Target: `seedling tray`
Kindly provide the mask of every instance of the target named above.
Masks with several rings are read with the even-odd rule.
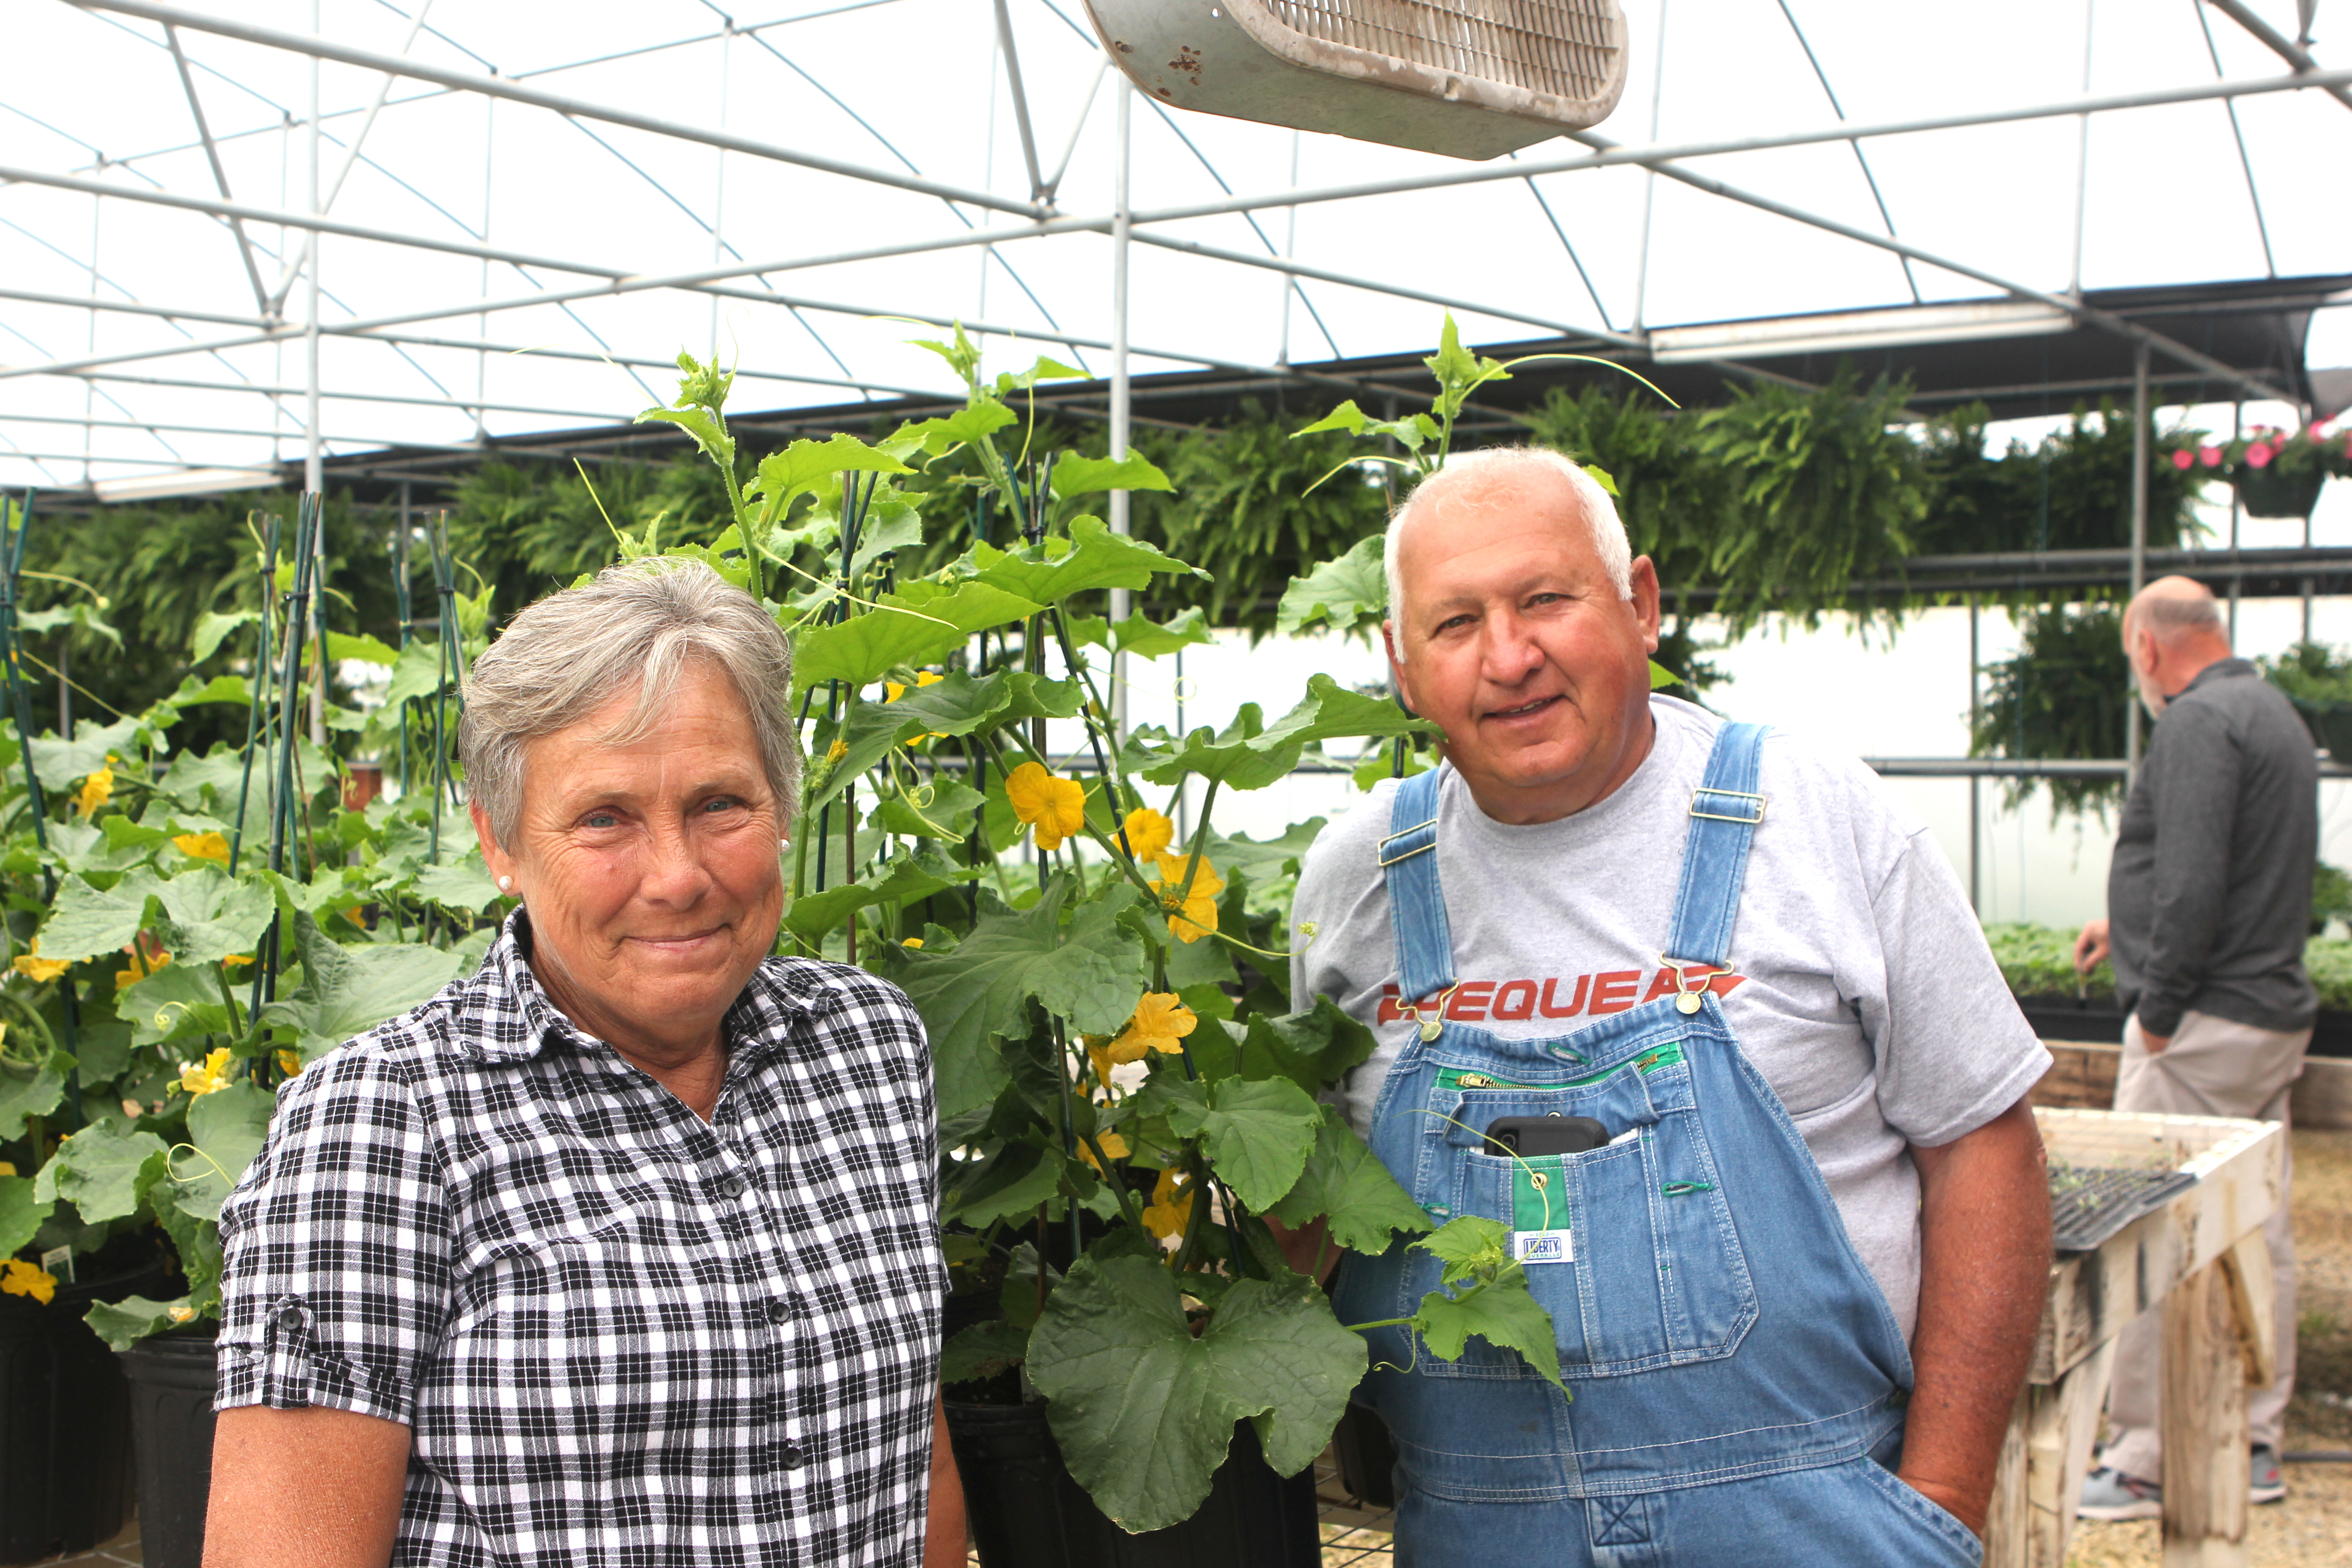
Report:
[[[2093,1251],[2136,1219],[2197,1183],[2195,1173],[2173,1169],[2096,1167],[2054,1163],[2049,1167],[2054,1251],[2063,1254]]]

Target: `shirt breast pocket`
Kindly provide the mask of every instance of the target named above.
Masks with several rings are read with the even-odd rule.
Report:
[[[1434,1163],[1451,1194],[1451,1212],[1496,1219],[1508,1227],[1533,1298],[1550,1313],[1564,1378],[1603,1378],[1731,1355],[1758,1315],[1754,1286],[1679,1047],[1666,1047],[1602,1076],[1563,1086],[1465,1089],[1441,1077],[1433,1099],[1449,1100],[1433,1121]],[[1487,1152],[1483,1130],[1498,1116],[1594,1117],[1617,1141],[1585,1152],[1517,1158]],[[1516,1354],[1473,1339],[1461,1361],[1424,1365],[1436,1375],[1535,1375]],[[1406,1311],[1436,1282],[1433,1262],[1408,1270]]]

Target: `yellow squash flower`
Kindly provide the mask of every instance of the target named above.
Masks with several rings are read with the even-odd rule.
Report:
[[[899,700],[908,688],[903,683],[885,681],[886,702],[894,702]],[[916,675],[915,687],[919,689],[938,683],[944,679],[939,672],[920,671]]]
[[[38,984],[55,980],[65,973],[69,966],[67,962],[38,958],[39,940],[37,936],[32,939],[27,953],[14,957],[11,966]]]
[[[1192,875],[1189,894],[1186,890],[1187,875],[1194,862],[1189,858],[1162,855],[1157,858],[1160,877],[1150,882],[1169,915],[1170,931],[1187,945],[1218,930],[1217,897],[1226,886],[1204,858],[1197,862],[1197,872]]]
[[[1138,862],[1152,862],[1169,847],[1173,839],[1174,825],[1166,816],[1148,808],[1140,808],[1129,814],[1125,819],[1124,827],[1128,848]]]
[[[184,1070],[177,1086],[193,1096],[200,1096],[228,1088],[228,1071],[232,1058],[232,1052],[225,1047],[211,1051],[202,1064],[184,1063]]]
[[[1053,776],[1039,763],[1028,762],[1014,769],[1005,779],[1007,797],[1018,819],[1034,826],[1037,847],[1049,851],[1059,847],[1064,840],[1083,831],[1085,805],[1084,787],[1074,781]]]
[[[277,1053],[277,1062],[282,1075],[289,1078],[298,1076],[302,1069],[302,1061],[295,1050],[280,1048]]]
[[[30,1297],[40,1304],[48,1304],[53,1299],[57,1284],[56,1278],[37,1266],[19,1259],[10,1258],[5,1261],[4,1276],[0,1276],[0,1292]]]
[[[86,817],[92,816],[110,797],[114,776],[110,768],[103,767],[89,774],[82,788],[75,797],[72,809],[77,814]]]
[[[13,1162],[0,1161],[0,1177],[13,1177],[18,1173]]]
[[[1141,1217],[1147,1229],[1162,1240],[1181,1237],[1187,1227],[1195,1194],[1188,1184],[1180,1188],[1182,1176],[1178,1169],[1172,1166],[1162,1170],[1155,1185],[1150,1205],[1145,1208]]]
[[[1113,1065],[1141,1060],[1149,1050],[1172,1054],[1181,1052],[1181,1039],[1195,1031],[1198,1017],[1173,994],[1146,994],[1126,1026],[1106,1047],[1105,1055]]]
[[[1115,1131],[1104,1131],[1096,1134],[1095,1142],[1099,1143],[1105,1155],[1113,1160],[1128,1157],[1131,1151],[1123,1137]],[[1078,1146],[1078,1153],[1083,1162],[1099,1173],[1103,1169],[1095,1158],[1093,1149],[1082,1140]]]
[[[825,760],[828,765],[836,764],[848,755],[849,749],[845,742],[836,739],[829,747]]]
[[[114,976],[115,988],[120,991],[147,977],[172,963],[169,952],[159,952],[150,960],[145,959],[139,942],[135,942],[126,950],[130,956],[128,966]]]
[[[903,948],[920,950],[925,946],[925,939],[919,937],[903,938],[900,944]]]
[[[226,864],[229,857],[229,845],[226,837],[217,831],[176,835],[172,840],[174,847],[189,857],[217,861]]]

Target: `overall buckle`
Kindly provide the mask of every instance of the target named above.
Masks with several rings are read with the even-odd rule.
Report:
[[[1727,963],[1721,966],[1703,961],[1689,961],[1675,958],[1661,952],[1659,957],[1662,964],[1674,972],[1675,978],[1675,1008],[1684,1015],[1696,1015],[1700,1009],[1711,981],[1717,974],[1734,973],[1734,967]],[[1693,970],[1703,971],[1696,986],[1690,983]]]
[[[1764,817],[1769,797],[1763,794],[1703,786],[1694,791],[1689,814],[1691,817],[1730,822],[1750,826],[1759,825]],[[1751,816],[1700,809],[1702,797],[1717,797],[1727,801],[1742,800],[1753,803]]]
[[[1420,1038],[1424,1044],[1438,1039],[1443,1028],[1442,1016],[1452,997],[1464,983],[1458,980],[1437,994],[1432,1004],[1433,1015],[1423,1017],[1419,1004],[1400,1004],[1398,1010],[1402,1016],[1415,1021]]]

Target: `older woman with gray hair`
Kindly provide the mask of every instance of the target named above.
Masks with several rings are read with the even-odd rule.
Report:
[[[761,607],[704,564],[666,559],[622,566],[525,609],[474,668],[458,742],[485,859],[519,904],[479,970],[411,1013],[352,1040],[287,1083],[267,1147],[222,1210],[225,1302],[207,1568],[416,1564],[935,1566],[964,1560],[961,1501],[934,1392],[941,1291],[929,1064],[922,1024],[902,993],[855,967],[772,956],[783,900],[779,856],[798,774],[787,644]]]

